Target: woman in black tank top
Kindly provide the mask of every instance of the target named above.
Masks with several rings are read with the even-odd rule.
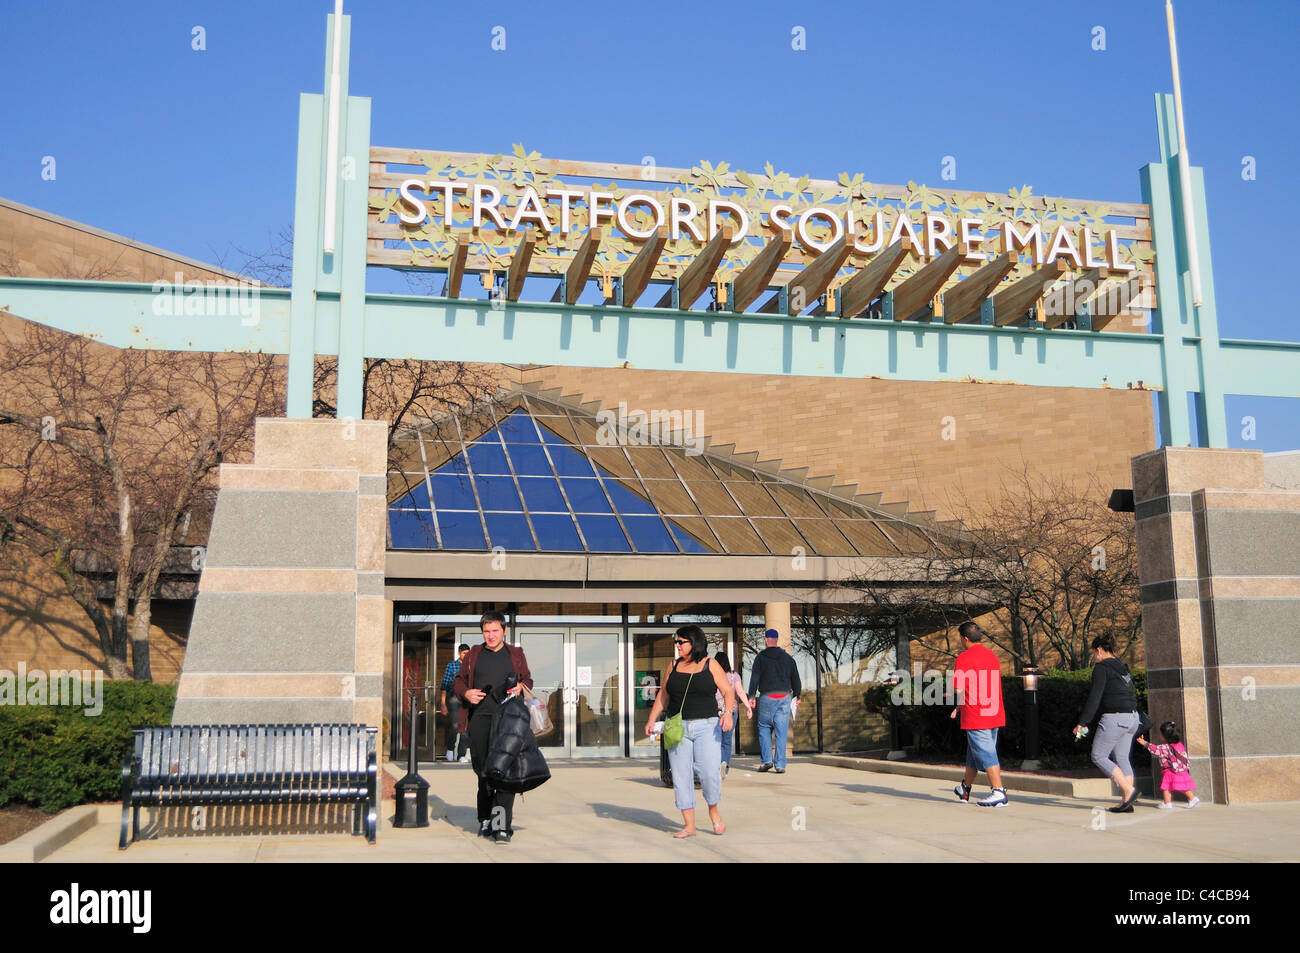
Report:
[[[676,805],[682,812],[684,827],[673,835],[679,839],[696,834],[695,815],[694,775],[698,774],[715,834],[724,834],[725,826],[718,811],[721,791],[721,733],[731,728],[731,711],[735,708],[734,691],[721,666],[707,656],[707,639],[699,626],[689,625],[678,629],[675,638],[679,657],[664,674],[646,724],[646,736],[655,736],[655,724],[662,713],[670,717],[681,713],[685,729],[683,740],[669,751]],[[721,693],[724,701],[721,720],[715,693]]]

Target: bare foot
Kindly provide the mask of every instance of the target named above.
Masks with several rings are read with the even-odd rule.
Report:
[[[676,839],[681,839],[693,836],[697,833],[695,829],[684,829],[671,835]]]
[[[721,835],[725,833],[726,827],[725,823],[721,821],[718,821],[713,824],[713,828],[716,835]]]

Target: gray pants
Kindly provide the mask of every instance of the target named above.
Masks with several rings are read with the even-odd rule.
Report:
[[[1123,713],[1108,713],[1101,716],[1091,751],[1092,761],[1105,776],[1110,777],[1117,766],[1125,777],[1132,777],[1134,773],[1130,761],[1130,755],[1134,739],[1139,729],[1140,719],[1136,712]]]

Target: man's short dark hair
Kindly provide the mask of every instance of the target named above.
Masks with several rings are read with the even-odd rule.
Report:
[[[984,632],[977,624],[972,621],[968,621],[961,624],[959,628],[959,634],[964,638],[973,643],[978,643],[982,641],[984,637]]]
[[[502,626],[503,630],[507,627],[505,614],[498,610],[488,610],[482,614],[480,621],[480,630],[490,622],[494,622],[498,623]]]
[[[470,646],[466,643],[461,643],[458,647],[457,651],[458,655],[461,652],[466,652],[470,650]]]

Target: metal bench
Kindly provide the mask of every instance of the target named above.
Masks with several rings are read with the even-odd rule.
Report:
[[[152,807],[251,804],[353,804],[352,835],[364,833],[371,844],[375,843],[378,813],[376,728],[360,725],[312,724],[308,725],[233,725],[148,727],[134,730],[134,752],[125,759],[121,773],[122,815],[119,849],[125,850],[139,836],[139,811],[142,806]]]

